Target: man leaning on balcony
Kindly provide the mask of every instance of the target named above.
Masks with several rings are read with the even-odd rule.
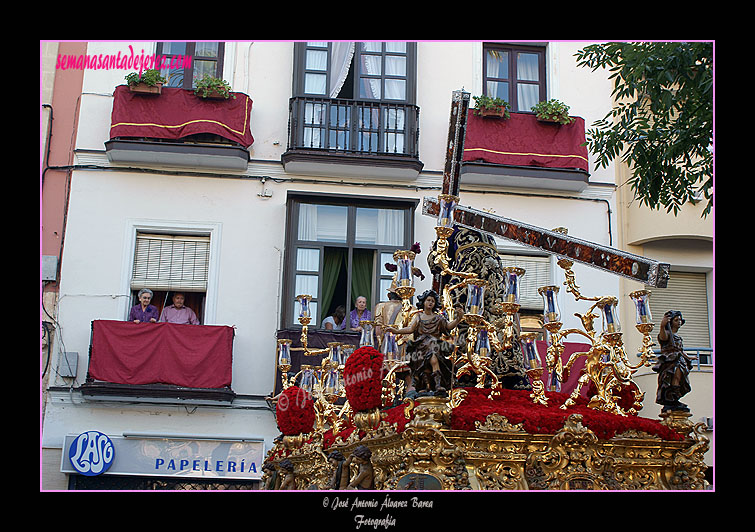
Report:
[[[180,292],[175,292],[172,297],[173,304],[165,307],[162,312],[159,321],[164,322],[180,324],[189,324],[198,325],[199,321],[196,316],[195,312],[190,308],[184,305],[185,295]]]

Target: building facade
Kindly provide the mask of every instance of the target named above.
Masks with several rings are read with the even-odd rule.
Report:
[[[42,390],[42,489],[257,489],[262,457],[279,433],[268,398],[276,392],[276,339],[299,328],[296,294],[312,294],[313,330],[340,304],[349,312],[363,295],[370,309],[387,298],[393,252],[419,242],[423,250],[416,263],[427,277],[417,281],[418,293],[433,286],[425,260],[435,236],[433,219],[422,214],[423,197],[437,197],[442,185],[452,91],[505,98],[531,149],[518,148],[520,160],[500,162],[492,147],[466,145],[480,151],[463,164],[460,203],[547,229],[565,226],[574,237],[666,260],[666,247],[653,245],[651,236],[636,234],[630,208],[616,185],[621,170],[613,166],[597,169],[588,153],[578,165],[551,164],[537,159],[552,143],[528,111],[535,102],[553,98],[566,102],[577,120],[570,150],[578,154],[579,131],[611,111],[611,86],[605,72],[576,68],[573,53],[588,43],[378,42],[227,42],[221,43],[93,42],[60,44],[55,64],[43,62],[43,74],[54,74],[53,109],[56,117],[70,115],[69,123],[53,126],[51,138],[71,140],[67,160],[53,160],[66,186],[57,193],[45,176],[43,206],[43,230],[45,242],[64,230],[64,242],[42,254],[59,256],[48,320],[51,339],[45,360],[48,371]],[[504,263],[523,267],[521,327],[543,330],[538,286],[564,282],[554,257],[511,241],[496,239]],[[152,290],[154,304],[162,311],[180,291],[202,325],[186,333],[193,345],[153,338],[149,324],[123,332],[143,288]],[[136,329],[139,359],[147,367],[158,359],[175,360],[167,371],[189,380],[141,384],[140,368],[107,366],[101,357]],[[104,475],[87,474],[71,466],[78,445],[115,444],[118,458]],[[624,295],[632,290],[617,276],[578,264],[573,267],[583,293]],[[160,95],[132,94],[123,78],[130,72],[157,65],[166,79]],[[235,98],[202,101],[192,89],[206,72],[230,82]],[[179,362],[214,335],[224,336],[223,357],[198,358],[190,376]],[[573,313],[585,310],[562,291],[559,297],[565,327],[580,325]],[[711,269],[710,258],[683,235],[678,257],[691,245],[706,264],[682,264]],[[45,199],[65,208],[53,215]],[[196,384],[217,377],[207,387]]]

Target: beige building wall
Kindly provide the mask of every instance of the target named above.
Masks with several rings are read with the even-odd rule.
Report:
[[[715,343],[713,286],[714,282],[713,245],[713,231],[714,209],[705,219],[701,216],[708,200],[704,199],[695,204],[685,204],[677,215],[662,210],[653,210],[639,204],[627,182],[630,176],[629,170],[625,164],[617,164],[618,247],[626,251],[670,264],[670,275],[673,279],[674,272],[693,272],[704,273],[706,277],[710,340],[711,348]],[[691,392],[681,399],[690,409],[692,423],[699,423],[705,418],[714,418],[714,367],[704,366],[690,373]],[[635,320],[634,307],[629,296],[632,291],[644,288],[642,284],[625,279],[621,280],[621,320],[627,352],[634,364],[640,360],[633,355],[639,352],[643,338],[634,328]],[[641,416],[655,419],[661,411],[661,406],[655,403],[657,384],[657,375],[651,368],[643,367],[635,375],[634,380],[645,394]],[[654,308],[652,292],[664,289],[658,288],[651,291],[650,303],[651,311],[656,318],[668,309]],[[713,464],[712,430],[706,433],[711,440],[711,449],[706,455],[706,463]],[[651,334],[657,349],[658,329],[654,329]],[[684,326],[679,333],[684,340]],[[692,347],[686,341],[685,347]]]

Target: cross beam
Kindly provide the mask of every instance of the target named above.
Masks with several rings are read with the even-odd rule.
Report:
[[[570,259],[574,261],[634,280],[656,288],[665,288],[668,282],[670,265],[612,248],[572,237],[556,231],[548,230],[458,204],[454,212],[454,221],[459,226],[493,235],[543,251]],[[438,198],[424,197],[422,214],[437,217],[439,210]]]

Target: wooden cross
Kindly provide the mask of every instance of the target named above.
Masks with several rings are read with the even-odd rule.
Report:
[[[459,205],[454,212],[454,220],[459,226],[504,238],[543,251],[570,259],[574,261],[637,281],[656,288],[665,288],[668,282],[670,265],[606,246],[575,238],[556,231],[548,230],[482,211]],[[458,196],[460,187],[460,175],[469,106],[469,93],[463,91],[454,91],[452,99],[442,193]],[[439,210],[438,198],[426,197],[423,202],[423,214],[437,217]]]

